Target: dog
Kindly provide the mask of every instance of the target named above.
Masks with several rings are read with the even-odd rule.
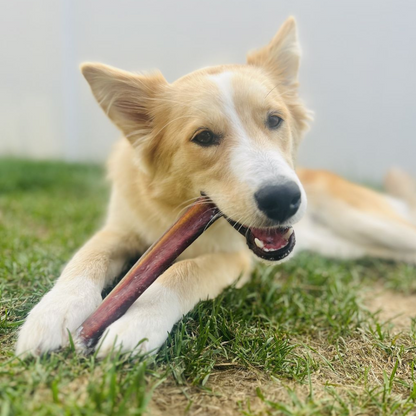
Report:
[[[276,262],[285,260],[296,251],[312,250],[331,257],[356,258],[367,255],[416,263],[416,186],[402,171],[392,171],[387,178],[387,189],[392,195],[381,194],[351,183],[329,172],[295,169],[295,160],[298,147],[308,127],[310,114],[298,95],[298,74],[300,53],[295,20],[289,17],[268,45],[249,54],[245,65],[225,65],[198,70],[170,84],[158,72],[147,75],[133,74],[101,64],[87,63],[82,66],[82,72],[100,106],[123,134],[109,161],[109,174],[113,185],[105,225],[72,258],[53,287],[30,312],[19,333],[16,351],[18,355],[39,355],[68,345],[68,331],[73,333],[102,301],[101,293],[122,271],[132,258],[137,258],[177,219],[179,214],[203,193],[217,205],[227,219],[221,218],[181,255],[178,259],[130,308],[125,315],[109,326],[99,346],[98,357],[106,357],[114,348],[135,353],[154,352],[163,344],[175,323],[201,300],[215,297],[226,287],[237,281],[240,286],[249,278],[255,258]]]

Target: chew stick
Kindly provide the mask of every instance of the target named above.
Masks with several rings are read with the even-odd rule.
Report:
[[[98,308],[78,329],[76,342],[78,347],[87,351],[94,347],[100,337],[108,326],[122,316],[134,302],[164,271],[168,269],[177,257],[213,223],[223,215],[213,202],[206,203],[206,197],[201,197],[167,230],[164,235],[148,249],[107,297]]]

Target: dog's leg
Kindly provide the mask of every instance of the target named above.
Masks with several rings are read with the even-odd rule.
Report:
[[[251,255],[245,251],[237,253],[222,253],[208,254],[192,259],[179,261],[173,265],[154,283],[145,292],[130,308],[125,315],[111,325],[103,335],[103,339],[98,345],[98,356],[103,357],[109,354],[113,347],[122,351],[147,352],[156,352],[164,342],[173,326],[184,315],[192,309],[198,301],[216,297],[226,286],[231,284],[240,277],[239,284],[247,280],[251,269]],[[146,340],[138,346],[139,341]]]
[[[138,245],[132,241],[132,237],[107,227],[95,234],[75,255],[65,268],[55,285],[30,312],[19,334],[16,350],[17,354],[31,354],[36,355],[56,349],[68,343],[68,330],[73,331],[94,311],[101,301],[101,291],[108,284],[120,273],[128,257],[133,254],[131,248]]]

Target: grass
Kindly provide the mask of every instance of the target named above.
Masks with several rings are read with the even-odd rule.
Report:
[[[103,361],[77,355],[71,348],[36,359],[22,361],[12,355],[16,333],[28,311],[52,285],[63,266],[75,251],[102,224],[108,192],[101,166],[1,159],[0,167],[0,415],[160,415],[203,414],[236,415],[416,415],[416,321],[405,318],[400,328],[370,306],[375,291],[392,294],[400,299],[416,299],[416,271],[414,267],[372,260],[353,262],[332,261],[307,253],[279,267],[258,266],[251,281],[241,289],[229,288],[215,300],[200,303],[175,328],[157,356],[135,359],[123,354]]]

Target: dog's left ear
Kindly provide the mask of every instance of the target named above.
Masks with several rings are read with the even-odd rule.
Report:
[[[287,86],[297,87],[298,73],[301,52],[297,34],[296,22],[293,17],[289,17],[284,23],[270,43],[266,46],[249,54],[247,58],[247,64],[259,66],[264,68],[277,80]]]
[[[101,107],[114,124],[120,129],[133,145],[140,144],[139,142],[151,133],[153,126],[153,119],[152,114],[154,107],[154,102],[157,94],[168,84],[162,75],[157,72],[150,75],[143,75],[135,74],[102,64],[96,63],[86,63],[81,66],[81,71],[88,82],[95,97]]]

